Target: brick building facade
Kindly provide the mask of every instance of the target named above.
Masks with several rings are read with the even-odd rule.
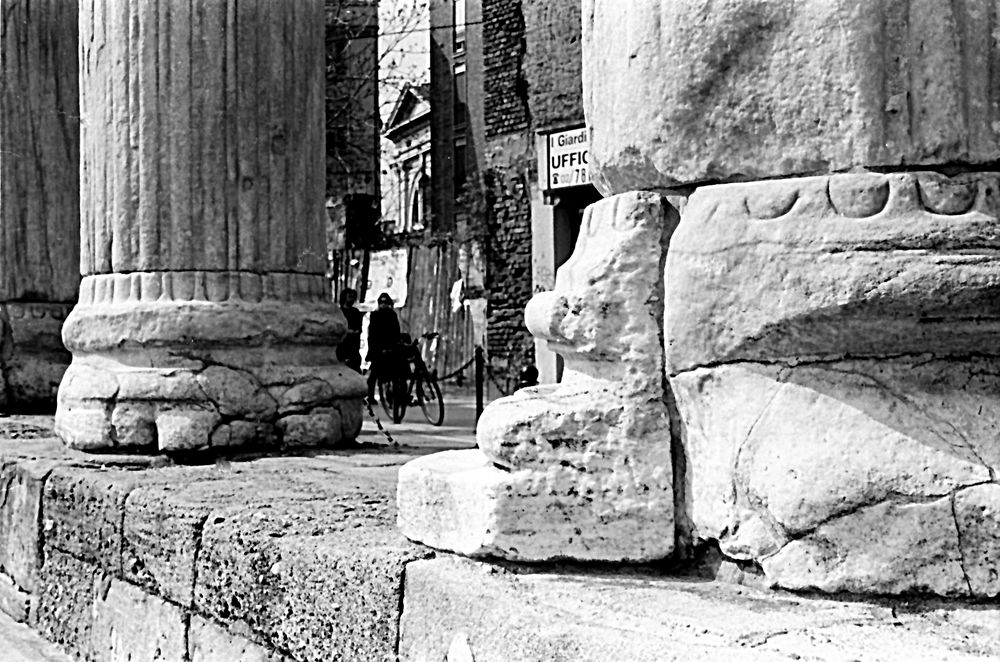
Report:
[[[578,0],[482,0],[485,144],[482,182],[489,208],[488,223],[491,240],[487,266],[488,316],[488,349],[493,367],[512,381],[525,363],[537,363],[544,381],[555,381],[559,372],[556,359],[545,347],[537,346],[524,325],[524,308],[533,293],[553,287],[555,268],[569,257],[578,231],[583,207],[600,197],[590,184],[561,190],[557,196],[546,192],[539,184],[538,149],[539,137],[553,131],[583,125],[581,34],[581,9]]]
[[[578,0],[434,0],[431,4],[432,159],[435,171],[431,210],[436,229],[448,232],[458,242],[482,246],[487,304],[485,345],[495,381],[505,390],[514,384],[522,367],[537,362],[545,380],[554,381],[559,376],[556,358],[533,340],[524,323],[524,308],[533,293],[553,287],[555,268],[568,257],[577,232],[583,207],[599,197],[591,185],[561,190],[558,196],[549,195],[538,183],[538,151],[535,143],[547,132],[583,125],[581,66],[581,10]]]
[[[325,0],[326,80],[325,118],[326,124],[326,191],[329,222],[328,233],[328,250],[343,254],[343,249],[352,245],[364,245],[373,231],[378,218],[379,181],[378,53],[375,46],[378,30],[377,0]]]

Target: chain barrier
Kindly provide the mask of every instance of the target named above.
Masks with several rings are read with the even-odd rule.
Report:
[[[474,363],[475,358],[474,356],[466,362],[455,370],[443,376],[437,377],[438,382],[442,382],[457,376]]]
[[[492,366],[487,363],[486,368],[487,377],[493,384],[503,397],[511,394],[498,382],[493,372]]]
[[[498,381],[494,373],[492,366],[487,361],[486,366],[486,377],[496,388],[502,396],[506,396],[510,394],[507,388],[501,385]],[[467,368],[473,365],[475,361],[475,355],[456,369],[445,375],[437,378],[440,383],[457,376]]]
[[[394,439],[387,429],[384,428],[380,420],[375,413],[368,398],[365,398],[364,401],[369,414],[380,432],[384,435],[389,443],[394,447],[398,447],[399,443]]]
[[[382,425],[381,421],[375,412],[368,398],[364,398],[364,402],[370,417],[378,429],[384,436],[389,444],[395,447],[399,447],[399,443],[394,439],[389,431]],[[487,361],[486,366],[486,377],[503,396],[509,395],[507,389],[498,382],[491,365]],[[457,376],[475,363],[475,354],[473,357],[453,371],[441,377],[437,377],[438,381],[443,381]]]

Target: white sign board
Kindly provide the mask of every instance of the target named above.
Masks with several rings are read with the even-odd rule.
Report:
[[[383,292],[388,293],[393,299],[395,308],[399,308],[406,304],[407,291],[408,251],[405,248],[371,252],[368,280],[363,307],[367,309],[374,309],[377,305],[377,298]]]
[[[548,134],[546,138],[546,150],[547,154],[541,185],[545,190],[549,190],[589,184],[590,180],[588,165],[589,157],[589,133],[586,126],[574,129]]]

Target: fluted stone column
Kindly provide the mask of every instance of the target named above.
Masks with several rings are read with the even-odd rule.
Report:
[[[332,444],[355,437],[360,428],[363,386],[359,377],[336,362],[334,348],[346,329],[342,314],[329,300],[324,271],[324,56],[322,0],[271,2],[91,0],[81,6],[82,228],[80,301],[66,322],[63,337],[74,358],[59,391],[57,431],[70,446],[92,450],[116,447],[171,451],[216,447]]]
[[[60,340],[62,323],[74,303],[79,279],[77,264],[79,249],[79,140],[77,50],[77,5],[75,1],[45,0],[29,3],[4,0],[0,4],[4,19],[0,28],[0,372],[3,382],[0,402],[5,410],[21,411],[54,406],[57,386],[71,358]]]
[[[641,191],[675,192],[680,221],[664,251],[627,250],[635,258],[573,279],[593,292],[651,266],[663,274],[662,360],[671,414],[675,529],[637,526],[623,538],[596,541],[624,558],[636,540],[654,550],[657,535],[688,549],[714,547],[731,560],[760,568],[770,584],[788,589],[879,594],[916,592],[987,599],[1000,595],[1000,439],[1000,335],[1000,15],[994,0],[841,0],[721,0],[584,1],[584,94],[591,139],[592,178],[606,195],[619,202]],[[563,556],[592,559],[594,525],[605,526],[621,515],[639,523],[650,512],[635,507],[651,490],[611,492],[603,489],[641,476],[664,455],[637,455],[664,425],[620,426],[624,411],[655,402],[655,389],[627,394],[620,409],[602,410],[619,372],[607,364],[590,407],[538,390],[490,405],[501,417],[483,416],[478,435],[486,461],[476,466],[445,455],[423,457],[400,470],[400,521],[407,536],[460,552],[522,558],[563,534]],[[614,308],[592,295],[581,302],[568,296],[559,328],[534,328],[562,351],[598,356],[613,336],[559,346],[582,321],[629,336],[636,319],[657,319],[641,306]],[[644,359],[607,352],[602,360],[636,372],[659,365],[660,356],[647,350]],[[615,223],[577,245],[577,250],[601,243],[614,255]],[[656,300],[634,284],[620,290],[620,299]],[[450,522],[445,515],[471,503],[467,518]],[[581,411],[594,414],[577,428],[549,422],[578,420]],[[537,473],[529,489],[518,489],[529,467]],[[533,516],[509,518],[512,502]],[[497,545],[497,531],[523,544]]]

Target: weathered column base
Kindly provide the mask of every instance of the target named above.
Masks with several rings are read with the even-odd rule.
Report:
[[[732,558],[758,562],[771,584],[787,589],[861,593],[932,593],[940,595],[986,598],[1000,594],[995,560],[1000,557],[1000,487],[995,478],[1000,449],[995,440],[998,423],[995,406],[1000,364],[996,359],[942,360],[914,357],[909,360],[850,360],[785,367],[750,362],[686,372],[671,378],[684,429],[692,512],[698,538],[718,540],[723,553]]]
[[[671,207],[656,193],[635,192],[604,200],[588,207],[572,257],[558,269],[555,291],[537,294],[526,307],[525,318],[529,330],[565,359],[564,379],[558,384],[528,388],[490,404],[476,427],[479,451],[437,455],[419,460],[401,468],[398,501],[400,528],[409,538],[469,555],[491,555],[517,560],[647,561],[671,555],[675,543],[671,430],[662,373],[663,255],[677,219]]]
[[[341,364],[327,366],[279,364],[282,355],[276,351],[268,363],[248,364],[235,352],[207,352],[181,366],[172,361],[157,362],[157,367],[146,367],[101,356],[76,357],[67,372],[60,393],[55,429],[70,447],[81,450],[124,449],[163,451],[180,451],[222,447],[271,448],[294,446],[333,446],[356,437],[361,430],[364,384],[358,375]],[[152,358],[146,353],[131,357],[136,361]]]
[[[62,343],[61,334],[62,324],[72,309],[73,303],[29,302],[8,302],[2,305],[2,315],[5,323],[4,337],[0,345],[0,361],[2,365],[3,385],[2,399],[7,409],[18,412],[47,411],[51,412],[56,403],[56,393],[61,379],[72,357]]]
[[[83,450],[127,449],[169,452],[231,447],[272,448],[295,446],[331,446],[355,438],[360,431],[365,384],[361,377],[335,360],[335,347],[346,326],[337,308],[325,300],[325,279],[308,275],[268,275],[191,272],[86,277],[81,287],[81,301],[67,321],[64,335],[75,356],[59,390],[56,431],[70,447]]]
[[[608,393],[577,393],[575,397],[561,397],[550,387],[537,387],[491,403],[480,422],[480,446],[505,438],[524,449],[541,450],[533,460],[521,456],[522,464],[505,468],[481,450],[455,451],[435,454],[411,462],[400,469],[397,495],[399,528],[409,539],[470,556],[492,556],[524,561],[568,559],[599,561],[644,561],[666,557],[673,551],[673,503],[668,444],[655,443],[661,435],[669,435],[665,414],[654,408],[638,415]],[[648,424],[649,436],[626,436],[639,431],[638,419]],[[529,436],[534,442],[530,447],[522,444]]]

